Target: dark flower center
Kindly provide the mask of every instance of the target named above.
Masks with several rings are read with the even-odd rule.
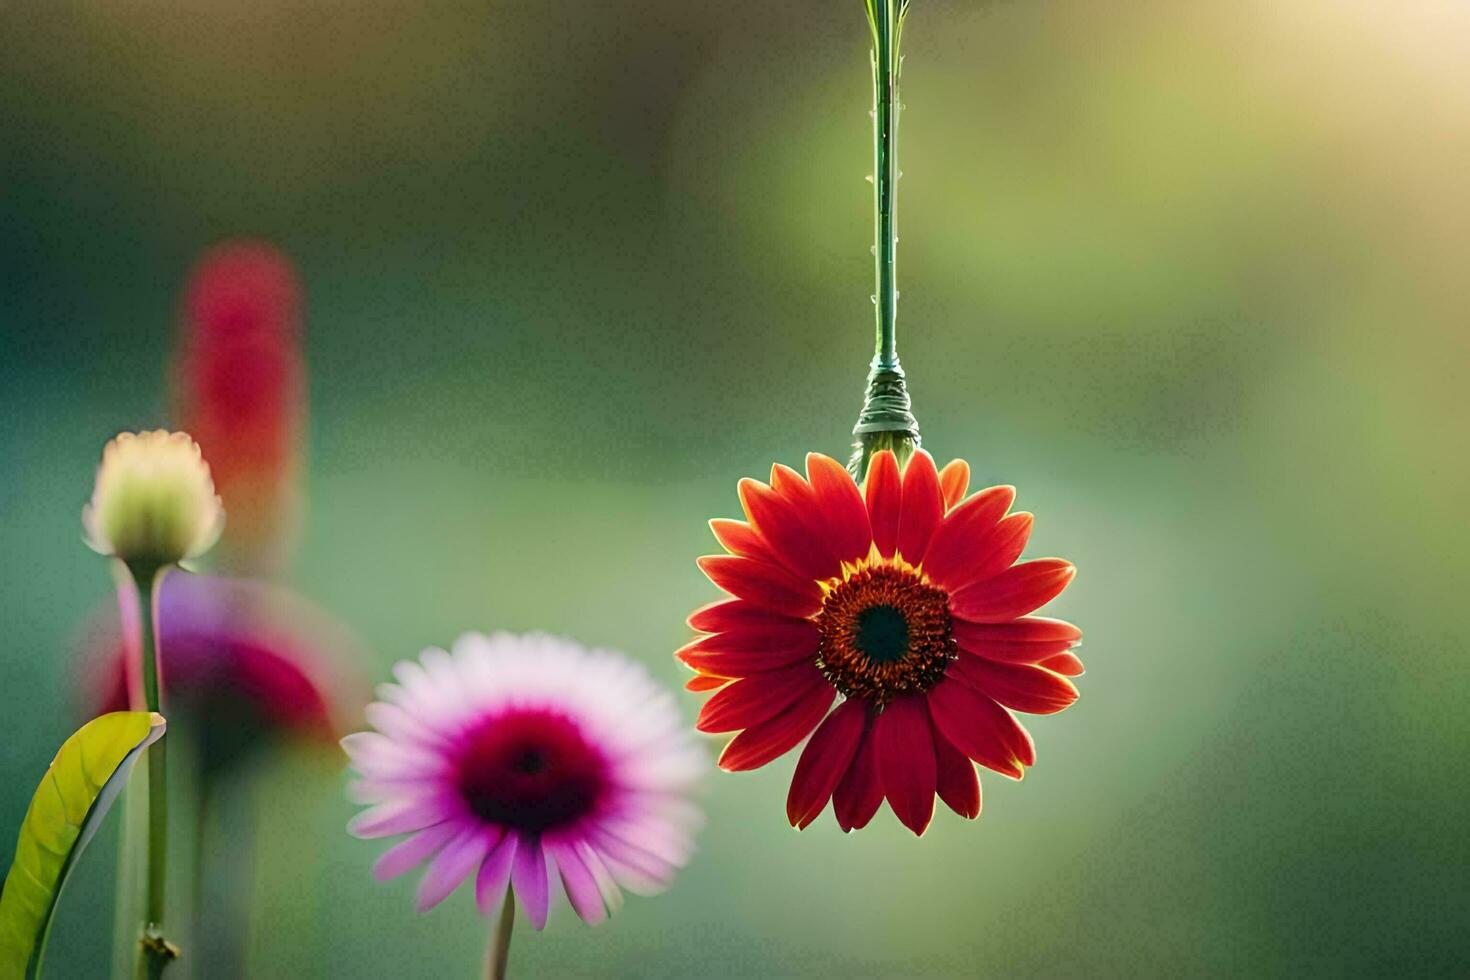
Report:
[[[603,756],[584,739],[577,725],[560,713],[543,710],[525,710],[492,719],[468,733],[455,769],[454,785],[471,811],[482,820],[529,833],[538,833],[576,820],[594,810],[606,789],[606,765]]]
[[[822,638],[817,664],[834,688],[846,695],[881,705],[904,694],[925,692],[943,677],[951,660],[956,656],[956,646],[951,636],[947,593],[925,582],[915,571],[892,563],[865,567],[830,588],[816,620]]]
[[[542,771],[546,766],[546,760],[544,752],[538,748],[527,748],[514,763],[515,768],[521,773],[527,775],[534,775]]]
[[[874,605],[860,611],[856,617],[855,646],[874,664],[897,662],[908,652],[909,640],[908,624],[903,615],[897,608],[889,605]]]

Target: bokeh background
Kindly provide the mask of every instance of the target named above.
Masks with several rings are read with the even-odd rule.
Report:
[[[845,838],[828,816],[801,835],[783,821],[791,757],[754,774],[714,776],[699,856],[665,898],[640,900],[595,932],[562,909],[544,935],[518,934],[512,967],[523,976],[882,976],[1460,973],[1470,970],[1470,718],[1465,626],[1470,488],[1470,8],[1459,2],[915,2],[905,37],[900,342],[927,448],[972,460],[979,480],[1015,483],[1038,521],[1031,551],[1074,559],[1079,581],[1050,609],[1086,628],[1081,702],[1034,725],[1040,762],[1021,785],[990,777],[977,825],[943,812],[919,841],[884,811],[869,830]],[[227,235],[265,236],[293,256],[306,287],[310,406],[307,520],[288,581],[341,619],[363,643],[366,676],[469,628],[551,629],[626,650],[676,685],[684,614],[713,595],[692,560],[713,547],[703,520],[738,513],[734,482],[812,449],[844,453],[871,346],[867,28],[859,0],[808,2],[95,2],[21,0],[0,6],[0,670],[6,717],[0,748],[0,861],[46,760],[78,720],[69,646],[111,586],[105,565],[80,544],[78,518],[103,441],[118,430],[161,424],[180,284],[199,251]],[[488,931],[463,893],[423,918],[412,911],[412,878],[378,886],[368,873],[380,846],[348,838],[341,758],[307,749],[279,756],[238,799],[262,820],[247,883],[251,976],[472,976]],[[103,833],[67,892],[53,945],[53,976],[90,976],[108,952],[114,834]]]

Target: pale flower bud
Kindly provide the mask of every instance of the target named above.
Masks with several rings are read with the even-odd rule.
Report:
[[[172,564],[203,554],[217,541],[223,526],[224,511],[199,448],[187,433],[160,431],[120,434],[105,447],[92,498],[82,513],[86,542],[98,553],[118,557],[127,563]]]

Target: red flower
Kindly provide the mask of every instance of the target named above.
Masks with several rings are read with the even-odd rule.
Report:
[[[296,513],[295,486],[304,409],[305,370],[300,347],[302,291],[290,260],[269,243],[244,240],[227,242],[205,253],[185,286],[175,378],[176,414],[180,427],[192,435],[210,463],[216,485],[229,517],[222,544],[250,570],[275,566]]]
[[[1035,758],[1032,740],[1010,712],[1054,713],[1072,704],[1078,693],[1066,676],[1082,673],[1082,663],[1070,652],[1081,632],[1067,622],[1028,615],[1062,592],[1076,569],[1058,558],[1017,563],[1033,525],[1030,513],[1008,514],[1015,488],[994,486],[966,497],[970,467],[959,459],[938,472],[930,455],[918,451],[902,473],[890,451],[876,453],[861,490],[841,464],[821,454],[808,454],[806,477],[785,466],[774,466],[770,486],[747,478],[738,487],[747,521],[711,520],[714,535],[729,554],[701,558],[699,564],[711,581],[734,597],[697,609],[688,622],[704,634],[679,651],[678,657],[697,672],[688,689],[715,692],[703,707],[696,727],[705,732],[738,732],[718,761],[727,771],[753,769],[772,761],[811,736],[796,766],[786,808],[792,825],[804,829],[830,800],[843,831],[866,826],[885,797],[901,822],[920,835],[932,817],[935,794],[963,817],[977,817],[982,802],[974,762],[1018,780]]]

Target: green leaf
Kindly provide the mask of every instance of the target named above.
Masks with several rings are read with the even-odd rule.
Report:
[[[115,712],[93,719],[65,741],[41,781],[20,828],[13,861],[0,896],[0,980],[38,975],[47,937],[60,893],[76,860],[101,823],[141,751],[164,734],[165,720],[160,714],[145,712]]]

